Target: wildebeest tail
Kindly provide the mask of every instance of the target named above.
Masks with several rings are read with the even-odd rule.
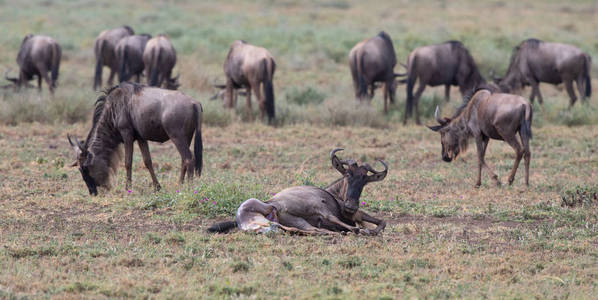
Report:
[[[584,58],[584,69],[585,89],[585,96],[589,98],[591,95],[592,90],[591,83],[591,79],[590,75],[591,69],[591,57],[585,53]]]
[[[417,77],[415,73],[416,71],[417,56],[413,56],[415,57],[408,63],[407,78],[407,86],[406,88],[407,92],[406,107],[405,116],[407,117],[411,116],[412,112],[414,98],[413,95],[413,91],[414,87]]]
[[[222,222],[214,224],[207,229],[208,232],[213,233],[225,233],[236,227],[237,227],[237,225],[236,221],[224,221],[226,222]]]
[[[120,67],[119,78],[119,82],[122,82],[128,80],[128,75],[126,71],[127,62],[128,58],[128,47],[125,45],[123,48],[123,52],[120,58]]]
[[[161,52],[161,48],[156,48],[152,49],[152,55],[150,65],[150,71],[149,85],[152,86],[158,86],[159,69],[158,65],[160,61]]]
[[[201,129],[202,125],[202,112],[203,112],[200,102],[193,105],[196,118],[196,125],[194,145],[194,153],[195,167],[195,171],[198,176],[202,176],[201,175],[203,164],[203,146]]]
[[[531,139],[533,138],[531,126],[532,124],[533,115],[532,106],[530,105],[526,105],[521,122],[520,132],[522,139],[529,138],[527,139]]]
[[[272,81],[275,70],[275,62],[270,59],[271,67],[269,71],[268,64],[268,60],[263,60],[264,74],[264,85],[265,103],[265,107],[268,118],[268,122],[270,123],[274,120],[275,114],[274,94],[273,85]]]
[[[361,98],[367,95],[367,84],[363,75],[364,70],[363,57],[362,58],[359,54],[355,56],[356,61],[355,64],[357,68],[357,76],[358,88],[359,92],[358,93],[358,97]]]
[[[59,72],[61,56],[61,49],[59,45],[57,44],[53,44],[52,58],[51,75],[53,88],[57,86],[57,81],[59,76]]]
[[[102,75],[103,61],[103,53],[105,45],[105,41],[103,40],[99,40],[99,44],[97,47],[98,49],[96,53],[97,57],[96,58],[96,64],[94,80],[94,90],[97,90],[99,86],[100,88],[101,86]]]

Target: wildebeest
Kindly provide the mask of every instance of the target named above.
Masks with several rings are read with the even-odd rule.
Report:
[[[584,100],[591,95],[591,80],[590,76],[591,64],[591,57],[576,47],[568,44],[546,42],[536,39],[527,39],[513,49],[508,69],[504,78],[495,78],[495,81],[498,85],[501,91],[508,93],[516,92],[526,86],[531,84],[532,90],[530,98],[532,102],[537,94],[540,104],[544,103],[539,87],[539,82],[544,82],[554,84],[558,84],[564,82],[567,92],[570,98],[570,107],[573,106],[577,99],[573,87],[573,81],[575,81],[577,86],[580,97]]]
[[[385,221],[371,216],[359,208],[359,199],[365,185],[371,182],[380,181],[386,177],[388,170],[387,164],[380,160],[386,169],[382,171],[376,171],[366,163],[359,166],[355,160],[340,160],[335,153],[343,149],[335,149],[330,154],[332,164],[343,176],[324,189],[312,186],[302,186],[288,188],[278,193],[266,202],[262,202],[256,199],[250,199],[241,204],[237,212],[235,221],[224,222],[215,224],[208,229],[209,232],[225,232],[237,226],[241,229],[259,232],[266,232],[274,228],[279,227],[288,231],[310,234],[327,234],[350,231],[360,233],[376,235],[382,231],[386,225]],[[376,228],[371,230],[366,227],[366,223],[377,224]]]
[[[20,69],[18,78],[13,78],[6,76],[7,80],[12,81],[17,89],[24,85],[27,85],[28,81],[33,79],[33,75],[38,77],[38,89],[41,93],[42,81],[43,77],[49,87],[50,92],[53,94],[56,87],[59,74],[61,55],[62,54],[60,45],[52,38],[47,36],[28,34],[23,40],[17,56],[17,62]],[[50,71],[50,76],[47,75]]]
[[[142,34],[138,35],[133,35],[122,38],[117,44],[115,48],[115,55],[119,65],[119,82],[128,81],[132,76],[136,76],[136,82],[140,83],[140,77],[144,70],[143,53],[148,40],[151,39],[151,35],[147,34]]]
[[[397,83],[394,77],[406,75],[404,74],[394,74],[394,68],[397,61],[391,38],[386,32],[382,31],[374,37],[365,40],[359,43],[352,48],[349,54],[349,64],[352,76],[355,95],[358,99],[366,99],[370,100],[374,96],[375,82],[382,82],[384,86],[384,112],[387,113],[388,109],[388,101],[394,104],[394,99]],[[368,86],[370,90],[368,94]]]
[[[172,78],[172,71],[176,63],[176,52],[170,40],[164,35],[158,35],[147,42],[143,55],[143,62],[145,67],[148,86],[154,86],[161,87],[164,82],[167,89],[175,90],[180,86],[178,80],[179,76]]]
[[[473,58],[466,47],[460,41],[448,41],[442,44],[425,46],[417,48],[411,52],[408,58],[407,69],[407,78],[404,80],[407,84],[407,93],[406,108],[403,122],[406,123],[408,117],[412,116],[413,106],[415,109],[416,124],[420,124],[418,103],[426,85],[432,86],[445,85],[445,100],[448,101],[450,94],[450,86],[455,85],[459,86],[460,91],[463,96],[475,89],[479,85],[484,84],[485,80],[481,75],[477,66]],[[420,82],[414,96],[413,91],[417,79]]]
[[[260,111],[260,119],[264,117],[265,112],[268,117],[268,121],[272,122],[275,116],[273,78],[276,68],[276,64],[272,55],[264,48],[255,46],[239,40],[234,42],[231,46],[224,64],[224,70],[226,78],[225,106],[229,108],[235,108],[237,95],[235,90],[243,87],[247,89],[247,95],[246,99],[248,116],[252,120],[251,97],[251,92],[253,91],[258,99]]]
[[[126,188],[130,189],[131,183],[133,144],[136,139],[142,154],[144,163],[150,173],[155,189],[159,190],[160,186],[154,172],[147,141],[165,142],[170,139],[176,147],[181,156],[181,171],[179,181],[182,185],[186,173],[189,182],[193,179],[194,172],[201,177],[203,148],[201,134],[202,110],[201,104],[180,92],[144,86],[132,83],[125,82],[110,89],[97,99],[94,113],[92,127],[83,145],[75,137],[75,143],[68,137],[69,142],[77,154],[77,161],[73,165],[79,165],[79,169],[91,195],[96,195],[98,186],[110,187],[110,178],[115,172],[120,159],[119,145],[125,143],[125,165],[127,173]],[[194,154],[188,148],[195,133]]]
[[[529,187],[529,167],[531,156],[529,141],[532,137],[531,129],[533,114],[532,105],[522,97],[516,95],[497,93],[492,93],[487,89],[481,88],[460,107],[452,118],[439,118],[437,106],[435,116],[440,125],[428,127],[441,134],[442,156],[444,161],[449,162],[467,149],[469,139],[473,137],[476,143],[478,158],[478,175],[475,187],[481,186],[481,173],[482,167],[486,168],[497,185],[501,185],[498,177],[485,162],[484,158],[489,139],[504,140],[516,151],[516,158],[508,180],[512,185],[521,157],[525,159],[525,182]],[[521,143],[515,135],[519,132]]]
[[[102,82],[102,72],[103,66],[107,66],[110,70],[110,73],[107,84],[112,87],[114,75],[118,71],[119,65],[115,55],[115,48],[118,42],[123,38],[134,34],[134,30],[130,27],[125,25],[121,27],[103,31],[99,34],[94,43],[94,52],[96,60],[96,64],[94,78],[94,90],[101,88]]]

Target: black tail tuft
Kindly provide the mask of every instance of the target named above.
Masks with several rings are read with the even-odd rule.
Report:
[[[591,71],[591,58],[587,54],[584,61],[584,69],[585,85],[585,96],[589,98],[590,97],[591,97],[592,90],[590,73]]]
[[[105,44],[106,43],[102,40],[99,41],[99,45],[98,47],[99,49],[96,54],[97,55],[96,60],[96,64],[94,80],[94,90],[99,90],[97,89],[101,87],[102,76],[103,60],[103,53]]]
[[[196,128],[194,145],[194,149],[195,171],[197,176],[201,176],[202,169],[203,165],[203,146],[201,129],[202,125],[202,111],[201,104],[197,103],[197,104],[193,106],[195,111],[196,119]]]
[[[149,85],[152,86],[158,86],[159,82],[158,83],[159,71],[160,67],[159,67],[161,51],[161,48],[154,48],[154,51],[152,51],[152,56],[150,69],[151,71],[149,81]],[[157,51],[158,53],[155,52]]]
[[[121,56],[120,59],[120,67],[119,78],[119,82],[123,82],[128,80],[129,75],[127,73],[127,68],[128,52],[126,44],[123,48],[122,58]]]
[[[236,221],[224,221],[226,222],[222,222],[214,224],[207,229],[207,232],[212,233],[226,233],[231,230],[238,226],[237,225]]]
[[[533,114],[531,106],[530,107],[526,109],[523,113],[523,115],[520,127],[520,134],[523,140],[524,139],[532,139],[533,137],[532,133],[531,124],[533,116]]]
[[[264,85],[265,103],[265,107],[268,118],[268,121],[271,125],[274,120],[275,116],[274,91],[272,81],[275,69],[275,65],[274,61],[271,61],[272,65],[272,69],[270,72],[268,69],[268,63],[265,59],[263,63],[264,65]]]
[[[51,75],[53,88],[57,86],[57,81],[59,76],[59,72],[61,56],[61,49],[60,47],[57,43],[54,47],[53,52],[52,60]]]

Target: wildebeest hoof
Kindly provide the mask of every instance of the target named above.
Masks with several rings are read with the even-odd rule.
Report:
[[[474,188],[480,188],[481,184],[482,183],[476,183],[474,186]]]
[[[361,229],[360,232],[360,234],[372,236],[374,236],[378,234],[375,230],[365,229]]]
[[[155,191],[157,192],[161,190],[161,186],[159,184],[155,186]]]

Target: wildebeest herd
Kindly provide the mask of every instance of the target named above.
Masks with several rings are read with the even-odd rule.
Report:
[[[525,183],[529,186],[530,148],[533,114],[531,102],[516,94],[527,85],[532,86],[531,101],[537,96],[541,105],[543,100],[538,83],[564,84],[573,106],[577,98],[573,86],[574,81],[582,101],[591,96],[591,57],[574,46],[531,39],[526,40],[514,48],[506,74],[488,83],[481,74],[474,59],[466,47],[458,41],[420,47],[412,51],[406,61],[404,73],[394,73],[397,61],[392,39],[387,32],[382,33],[358,43],[349,51],[348,60],[356,99],[370,102],[377,87],[383,87],[384,113],[388,113],[388,106],[394,102],[398,84],[406,84],[406,106],[403,123],[415,112],[415,122],[420,125],[418,102],[426,86],[445,85],[445,99],[449,102],[450,86],[458,86],[465,101],[452,117],[440,117],[438,106],[435,115],[438,125],[428,127],[441,135],[442,160],[449,162],[465,151],[471,138],[475,139],[478,162],[476,187],[481,186],[481,169],[485,168],[497,185],[501,184],[498,177],[486,163],[484,157],[490,139],[503,140],[514,149],[516,158],[507,181],[512,184],[521,159],[525,162]],[[72,166],[77,166],[91,195],[98,195],[97,187],[108,187],[120,161],[119,145],[125,144],[126,189],[131,188],[133,144],[137,141],[155,189],[159,190],[160,186],[154,171],[147,141],[164,142],[171,139],[181,157],[180,183],[201,175],[203,146],[201,129],[203,108],[199,102],[176,90],[180,85],[178,76],[172,76],[177,59],[174,47],[166,35],[136,34],[130,26],[101,31],[94,44],[95,64],[93,90],[101,89],[103,67],[109,67],[108,87],[96,101],[91,128],[84,142],[69,135],[68,140],[78,157]],[[242,203],[237,212],[235,221],[218,223],[209,228],[209,232],[225,232],[236,227],[247,231],[264,232],[280,229],[291,232],[310,234],[325,234],[348,232],[376,235],[386,227],[385,221],[372,217],[359,208],[359,199],[365,185],[385,178],[389,169],[387,163],[380,161],[385,170],[377,171],[371,166],[351,159],[343,160],[336,155],[340,148],[329,153],[332,165],[343,176],[324,189],[306,186],[287,188],[265,202],[252,198]],[[275,118],[273,78],[276,70],[276,61],[267,49],[240,40],[232,42],[223,67],[226,83],[217,87],[222,88],[225,108],[235,108],[239,89],[245,88],[247,112],[251,119],[251,99],[253,91],[258,101],[261,120],[266,116],[271,124]],[[57,85],[62,48],[53,38],[39,35],[26,35],[17,56],[19,77],[6,77],[19,90],[37,75],[39,91],[44,78],[52,95]],[[139,84],[142,76],[146,77],[147,86]],[[376,229],[368,229],[366,223],[376,224]],[[116,73],[120,84],[112,86]],[[193,153],[189,148],[194,137]],[[134,76],[136,83],[129,82]]]

